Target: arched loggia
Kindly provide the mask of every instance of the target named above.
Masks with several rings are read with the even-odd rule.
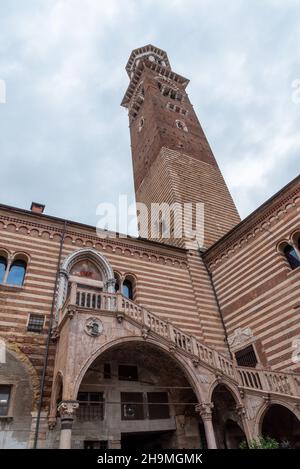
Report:
[[[216,438],[217,447],[220,449],[238,449],[241,443],[247,440],[246,435],[246,429],[244,428],[243,415],[243,408],[235,392],[231,388],[230,386],[224,383],[220,383],[215,385],[211,392],[211,401],[213,405],[213,425]]]
[[[300,448],[300,422],[299,420],[293,411],[285,406],[278,403],[270,403],[266,408],[260,420],[260,434],[265,437],[270,437],[276,440],[279,444],[281,448]]]
[[[200,448],[205,446],[199,426],[202,422],[200,416],[195,410],[196,406],[201,400],[196,383],[195,371],[180,359],[176,358],[166,347],[160,346],[150,340],[122,338],[94,353],[87,362],[77,378],[71,400],[80,402],[73,429],[77,436],[81,435],[80,447],[90,446],[94,437],[96,445],[106,445],[112,447],[113,442],[118,442],[118,446],[128,450],[138,443],[140,448],[147,450],[154,449],[181,448]]]

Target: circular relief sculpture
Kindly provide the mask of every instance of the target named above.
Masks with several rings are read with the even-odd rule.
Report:
[[[103,331],[103,325],[101,321],[97,318],[95,317],[91,317],[86,320],[85,327],[84,329],[87,334],[93,337],[96,337],[100,335]]]

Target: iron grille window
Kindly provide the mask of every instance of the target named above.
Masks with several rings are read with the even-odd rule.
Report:
[[[238,366],[249,367],[255,367],[258,362],[257,359],[254,349],[252,345],[249,346],[236,352],[235,355]]]
[[[11,392],[11,386],[7,385],[0,385],[0,416],[8,416],[10,398]]]
[[[148,405],[149,419],[168,419],[170,416],[169,411],[168,398],[168,394],[165,392],[148,392],[147,395]]]
[[[121,393],[121,416],[122,420],[140,420],[144,419],[144,412],[143,393],[125,392],[127,393]]]
[[[77,411],[77,415],[78,419],[82,421],[93,420],[103,420],[104,416],[104,400],[102,392],[79,392],[77,398],[79,402],[79,407]]]
[[[108,442],[103,440],[103,441],[90,440],[86,440],[85,442],[84,440],[84,449],[107,449],[108,447]]]
[[[40,333],[41,332],[43,331],[44,325],[44,317],[43,315],[35,314],[31,314],[30,313],[27,327],[27,331]]]
[[[137,366],[127,365],[119,365],[118,370],[119,381],[120,380],[135,381],[138,381],[138,371]]]

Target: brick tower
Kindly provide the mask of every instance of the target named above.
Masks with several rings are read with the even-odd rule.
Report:
[[[240,220],[238,213],[195,112],[186,92],[186,87],[189,80],[172,71],[166,52],[151,45],[133,50],[125,67],[131,81],[121,104],[128,109],[129,115],[136,200],[145,204],[149,207],[151,203],[183,204],[190,203],[195,204],[200,202],[204,204],[204,238],[201,247],[207,248],[237,224]],[[160,241],[189,247],[184,235],[179,239],[174,239],[174,225],[173,216],[171,219],[169,237],[162,237],[164,229],[164,214],[162,213],[156,223],[160,223],[158,236],[148,235]]]

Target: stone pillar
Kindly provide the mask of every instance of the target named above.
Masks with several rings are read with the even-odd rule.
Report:
[[[247,442],[248,444],[251,440],[251,434],[248,423],[247,413],[245,407],[242,405],[238,404],[237,406],[236,404],[236,413],[240,419],[242,423],[243,430],[245,434]]]
[[[205,431],[207,444],[208,445],[208,449],[217,449],[217,447],[214,430],[212,420],[212,413],[213,403],[209,402],[211,403],[203,403],[196,405],[195,409],[197,413],[199,413],[201,417],[204,424]]]
[[[72,305],[76,305],[77,286],[77,284],[76,282],[72,282],[71,284],[70,293],[70,304]]]
[[[71,449],[72,429],[74,417],[75,412],[79,405],[78,401],[62,401],[58,406],[58,411],[60,415],[61,419],[60,445],[59,448],[62,449]]]
[[[37,448],[43,448],[43,449],[47,447],[48,422],[48,412],[44,411],[43,410],[40,414],[39,421],[39,427],[37,443]],[[37,420],[37,411],[32,411],[34,412],[31,412],[32,419],[31,424],[31,428],[28,442],[27,447],[30,449],[34,448]]]
[[[108,293],[115,293],[115,288],[116,280],[115,278],[111,278],[110,280],[109,278],[105,284],[105,288]]]
[[[6,284],[9,272],[12,264],[13,258],[14,257],[10,255],[7,260],[7,265],[2,282],[4,284]]]

